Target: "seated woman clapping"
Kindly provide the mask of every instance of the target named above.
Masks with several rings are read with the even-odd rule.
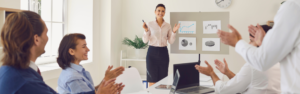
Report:
[[[119,92],[123,89],[124,85],[120,84],[115,84],[115,81],[114,83],[116,77],[123,73],[124,69],[124,67],[119,67],[111,71],[112,67],[113,66],[109,66],[105,74],[105,77],[101,83],[95,87],[94,88],[94,83],[91,76],[89,72],[84,69],[79,63],[83,60],[88,60],[88,52],[90,51],[85,40],[85,36],[82,34],[76,33],[74,34],[69,34],[64,36],[60,44],[58,54],[59,52],[59,55],[57,59],[59,66],[63,69],[60,75],[58,82],[58,92],[61,93],[77,93],[94,91],[98,94],[115,94]]]

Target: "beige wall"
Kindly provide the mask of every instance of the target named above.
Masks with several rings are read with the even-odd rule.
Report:
[[[0,0],[0,7],[7,8],[20,9],[20,4],[21,4],[20,0]]]
[[[274,19],[273,18],[280,6],[280,3],[284,0],[232,0],[232,4],[229,8],[225,9],[218,8],[215,4],[215,0],[123,0],[122,7],[122,38],[127,37],[132,38],[136,35],[142,36],[143,32],[142,24],[141,20],[143,19],[147,22],[155,20],[154,10],[157,4],[161,3],[165,4],[166,8],[166,13],[164,18],[166,22],[170,23],[170,12],[200,12],[198,11],[207,12],[211,12],[230,11],[230,23],[238,30],[239,30],[244,40],[249,41],[247,29],[248,25],[257,23],[264,24],[266,21]],[[213,61],[216,59],[221,59],[226,58],[230,68],[233,72],[237,73],[245,62],[240,55],[235,52],[234,48],[230,47],[228,55],[206,54],[201,54],[201,61],[207,60],[212,66],[215,66]],[[173,68],[173,64],[180,63],[198,61],[198,54],[170,54],[170,60],[169,73],[172,73]],[[146,73],[145,68],[145,62],[134,62],[129,65],[135,66],[139,69],[141,73]],[[123,46],[122,49],[131,49],[126,46]],[[220,72],[218,71],[215,69],[216,72]]]
[[[5,21],[5,11],[4,10],[0,10],[0,33],[4,24]],[[0,48],[2,47],[2,43],[0,42]],[[2,53],[2,49],[0,49],[1,50],[1,53],[0,54]],[[1,56],[1,55],[0,56]],[[1,58],[1,57],[0,58]],[[1,66],[1,65],[0,65]]]
[[[121,8],[122,4],[122,0],[111,0],[111,66],[112,64],[115,68],[116,67],[120,65],[120,53],[122,46],[121,47],[122,43],[122,6]]]

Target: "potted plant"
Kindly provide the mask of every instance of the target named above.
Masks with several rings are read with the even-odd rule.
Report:
[[[130,40],[129,38],[125,37],[122,43],[125,45],[127,45],[127,46],[135,48],[135,53],[136,57],[141,58],[141,57],[145,57],[142,52],[144,52],[147,47],[148,47],[148,43],[144,43],[142,39],[143,38],[139,38],[136,34],[136,36],[134,40]]]

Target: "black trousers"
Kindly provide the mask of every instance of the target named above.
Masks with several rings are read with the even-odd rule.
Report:
[[[147,68],[147,82],[157,82],[164,78],[168,75],[169,59],[169,55],[167,47],[159,47],[149,46],[149,47],[146,58]]]

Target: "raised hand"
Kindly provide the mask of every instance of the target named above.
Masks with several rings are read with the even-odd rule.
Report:
[[[228,67],[228,65],[225,59],[225,57],[223,61],[225,62],[223,64],[221,61],[217,60],[215,60],[216,67],[221,73],[225,74],[225,75],[229,73],[230,71]]]
[[[104,80],[107,80],[105,81],[116,78],[117,77],[122,74],[125,69],[124,70],[124,66],[123,68],[122,66],[117,68],[113,70],[110,70],[114,67],[112,66],[108,66],[108,68],[105,73],[105,77]]]
[[[229,25],[228,24],[229,29],[233,31],[231,32],[227,32],[220,30],[218,30],[218,35],[220,38],[222,43],[226,44],[227,45],[231,45],[229,46],[235,47],[236,43],[243,38],[241,36],[239,33],[233,26]]]
[[[175,26],[173,28],[173,33],[177,33],[176,32],[180,27],[180,23],[177,25],[176,23]]]
[[[144,28],[147,33],[148,31],[148,27],[144,21],[143,25],[143,29]]]
[[[213,69],[210,64],[206,61],[205,62],[207,66],[208,67],[198,66],[200,65],[195,65],[195,67],[199,72],[208,76],[210,76],[214,73]]]
[[[258,23],[256,27],[252,25],[248,26],[248,30],[250,34],[254,36],[254,38],[252,37],[249,38],[254,41],[258,46],[261,46],[263,39],[266,33],[265,32],[263,28],[262,28]]]

